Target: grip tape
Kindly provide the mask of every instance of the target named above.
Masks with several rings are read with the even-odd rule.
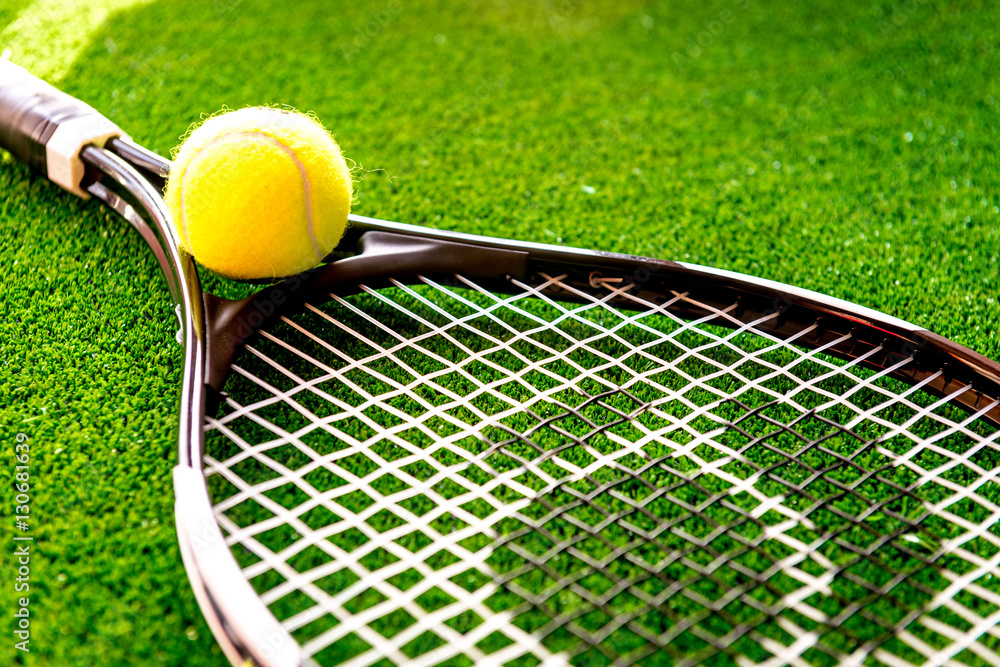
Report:
[[[85,199],[90,197],[80,186],[84,173],[84,165],[78,154],[87,145],[103,146],[110,138],[126,137],[121,129],[88,105],[46,83],[8,60],[0,59],[0,146],[10,151],[16,158],[38,171],[63,188]]]

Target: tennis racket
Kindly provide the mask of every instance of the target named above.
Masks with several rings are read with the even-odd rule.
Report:
[[[191,584],[215,636],[234,665],[385,665],[546,665],[1000,665],[1000,365],[939,336],[858,305],[769,281],[677,262],[452,233],[355,216],[340,246],[320,268],[231,301],[202,291],[194,261],[179,246],[160,194],[171,163],[140,147],[92,109],[5,61],[0,66],[0,144],[72,193],[101,200],[136,229],[157,256],[176,307],[185,357],[179,415],[179,459],[174,473],[177,530]]]

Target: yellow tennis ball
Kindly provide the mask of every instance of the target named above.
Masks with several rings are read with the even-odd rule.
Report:
[[[280,278],[296,274],[316,266],[338,243],[348,223],[352,194],[351,174],[338,145],[321,124],[303,113],[255,106],[211,117],[188,137],[178,151],[168,181],[165,198],[181,242],[202,265],[223,276],[238,279]]]

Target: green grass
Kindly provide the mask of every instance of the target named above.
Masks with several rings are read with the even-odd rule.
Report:
[[[997,10],[992,3],[696,2],[442,2],[276,3],[252,0],[73,3],[73,10],[0,0],[0,51],[101,110],[143,144],[165,155],[200,114],[249,104],[286,103],[318,114],[359,167],[357,213],[418,224],[690,261],[781,280],[874,307],[950,337],[992,358],[1000,358],[998,286],[1000,82]],[[2,153],[0,159],[0,420],[5,454],[19,431],[31,437],[33,482],[32,654],[15,653],[5,623],[3,655],[34,665],[223,665],[188,586],[174,538],[170,471],[176,459],[174,413],[181,360],[165,288],[137,235],[99,206],[75,200]],[[12,547],[6,546],[0,600],[4,614],[14,606]],[[3,539],[10,544],[10,453],[0,469],[5,498]],[[86,20],[81,6],[113,9]]]

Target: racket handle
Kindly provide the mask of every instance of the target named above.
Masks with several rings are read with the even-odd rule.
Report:
[[[10,151],[16,158],[45,175],[51,180],[65,189],[85,199],[91,196],[80,187],[86,167],[78,155],[86,145],[102,146],[112,138],[126,137],[123,131],[90,106],[59,90],[6,59],[0,59],[0,146]]]

